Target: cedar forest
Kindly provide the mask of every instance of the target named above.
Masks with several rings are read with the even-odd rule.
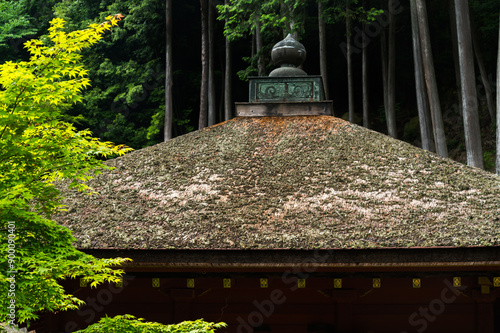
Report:
[[[65,293],[59,282],[65,279],[81,277],[92,285],[119,281],[122,270],[113,270],[128,258],[97,259],[74,248],[71,232],[49,219],[61,207],[59,190],[53,185],[56,180],[66,179],[69,185],[86,191],[85,181],[107,166],[102,162],[107,158],[124,154],[132,148],[139,149],[234,117],[233,103],[248,100],[248,76],[267,75],[274,67],[270,60],[271,47],[289,32],[304,44],[308,53],[303,69],[309,74],[322,74],[327,97],[333,101],[335,115],[464,163],[491,171],[500,172],[500,134],[500,108],[499,1],[495,0],[454,0],[444,1],[404,0],[224,0],[177,1],[143,0],[0,0],[0,230],[0,323],[9,322],[8,306],[15,297],[17,317],[10,324],[31,325],[41,313],[76,309],[83,301]],[[223,323],[187,322],[168,327],[125,315],[105,319],[82,332],[107,332],[107,328],[118,327],[130,332],[166,332],[199,329],[207,333],[223,327]],[[16,243],[17,260],[10,259],[11,243]],[[15,283],[6,273],[16,263]]]
[[[333,100],[335,115],[433,151],[445,150],[451,158],[466,163],[466,139],[460,99],[460,80],[458,48],[453,1],[428,1],[426,12],[437,94],[445,139],[444,146],[434,139],[430,128],[430,139],[422,139],[415,83],[410,1],[397,0],[385,1],[349,1],[329,0],[320,2],[319,8],[317,1],[270,1],[230,0],[224,8],[222,1],[93,0],[3,1],[0,5],[6,9],[0,23],[0,58],[2,62],[27,57],[22,45],[25,40],[43,35],[52,17],[61,17],[67,21],[69,30],[80,29],[111,14],[121,13],[125,16],[120,29],[116,29],[97,47],[85,51],[84,56],[92,87],[84,92],[83,100],[66,113],[79,129],[89,128],[97,137],[138,149],[193,130],[228,119],[234,115],[234,102],[248,101],[246,77],[250,75],[266,75],[274,68],[270,58],[270,49],[287,32],[293,30],[308,52],[304,68],[308,74],[322,74],[326,79],[327,96]],[[493,0],[481,1],[469,0],[476,79],[474,85],[478,102],[479,123],[481,156],[486,170],[495,171],[495,100],[500,2]],[[202,29],[206,27],[206,71],[202,67]],[[164,132],[165,96],[171,124]],[[171,86],[165,94],[165,73],[170,73]],[[169,22],[170,40],[166,35],[166,14],[173,18]],[[167,72],[165,56],[169,49],[171,62]],[[347,44],[346,27],[350,28],[351,42]],[[230,41],[226,48],[226,35]],[[260,13],[259,21],[255,13]]]

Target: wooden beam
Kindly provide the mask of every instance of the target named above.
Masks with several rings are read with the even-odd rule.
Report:
[[[319,102],[283,102],[275,103],[277,102],[254,103],[236,103],[236,116],[241,117],[288,116],[304,116],[327,115],[331,116],[333,113],[333,105],[331,101],[321,101]]]

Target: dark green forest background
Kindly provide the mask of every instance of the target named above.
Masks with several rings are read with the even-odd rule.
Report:
[[[167,41],[165,30],[165,0],[22,0],[16,1],[0,0],[0,62],[15,61],[28,57],[22,46],[26,40],[45,35],[51,18],[61,17],[68,21],[69,30],[85,28],[90,23],[103,21],[107,15],[121,13],[125,16],[119,29],[114,29],[104,41],[84,54],[92,85],[85,93],[84,102],[74,106],[67,116],[82,129],[89,128],[100,138],[133,147],[137,149],[163,141],[163,125],[165,113],[165,53]],[[179,136],[199,127],[201,64],[201,26],[200,1],[188,0],[173,0],[172,14],[173,76],[173,136]],[[465,156],[463,121],[459,113],[459,101],[453,56],[449,1],[427,1],[434,62],[438,84],[448,149],[451,158],[464,162]],[[416,101],[409,1],[400,0],[402,11],[396,15],[396,108],[397,138],[421,146]],[[340,18],[330,20],[326,26],[328,78],[330,97],[333,101],[335,116],[346,118],[348,110],[347,65],[345,54],[346,24]],[[488,78],[495,92],[500,4],[499,0],[469,1],[478,44],[483,58]],[[367,42],[370,107],[370,128],[387,134],[384,106],[381,61],[381,34],[377,33]],[[248,84],[240,78],[242,71],[247,75],[257,75],[257,62],[248,60],[255,52],[253,33],[248,34],[232,42],[232,102],[243,102],[248,100]],[[303,28],[298,37],[309,52],[303,69],[309,74],[320,74],[318,24],[318,9],[316,1],[303,1],[305,15]],[[224,121],[224,89],[225,51],[224,20],[214,20],[214,82],[216,98],[216,122]],[[476,66],[477,86],[482,138],[486,169],[493,171],[495,150],[495,126],[487,108],[484,88]],[[361,53],[356,33],[362,30],[361,22],[354,20],[352,34],[354,51],[352,55],[356,121],[362,124]],[[263,54],[269,53],[272,46],[283,37],[283,32],[277,28],[265,34]],[[366,1],[365,8],[385,9],[386,1]],[[325,4],[326,9],[335,7],[339,1],[330,1]],[[274,67],[265,56],[267,74]]]

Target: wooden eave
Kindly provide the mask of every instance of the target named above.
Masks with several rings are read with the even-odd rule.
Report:
[[[440,247],[438,248],[394,248],[372,249],[290,250],[173,250],[117,250],[113,249],[97,250],[86,250],[84,251],[97,257],[125,257],[133,259],[133,262],[123,267],[127,272],[247,272],[283,272],[287,270],[301,270],[307,272],[357,272],[361,273],[378,272],[384,273],[415,272],[500,272],[500,247],[472,247],[464,248]]]

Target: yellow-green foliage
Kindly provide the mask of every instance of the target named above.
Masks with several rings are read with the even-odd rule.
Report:
[[[0,322],[7,322],[11,325],[28,322],[36,318],[39,312],[75,309],[84,302],[66,293],[59,284],[60,280],[82,276],[93,286],[99,283],[117,281],[122,272],[111,268],[122,263],[127,259],[97,259],[78,251],[72,246],[73,238],[70,231],[50,220],[50,215],[60,208],[60,195],[53,182],[59,179],[67,179],[71,186],[86,189],[83,183],[104,166],[103,157],[125,154],[130,149],[107,142],[102,142],[92,136],[91,131],[79,131],[70,123],[64,121],[64,110],[81,99],[81,91],[90,84],[83,66],[80,51],[97,43],[106,31],[117,25],[122,15],[109,16],[104,23],[91,25],[88,29],[65,33],[63,19],[54,19],[51,23],[48,41],[32,40],[24,44],[30,55],[29,61],[15,63],[10,62],[0,65]],[[7,307],[15,303],[14,315]]]
[[[194,321],[186,321],[178,324],[166,325],[154,322],[146,322],[141,318],[136,318],[130,315],[124,315],[111,318],[106,316],[96,323],[83,330],[74,333],[120,333],[124,332],[131,333],[215,333],[216,329],[228,326],[224,322],[218,323],[205,322],[202,319]]]

